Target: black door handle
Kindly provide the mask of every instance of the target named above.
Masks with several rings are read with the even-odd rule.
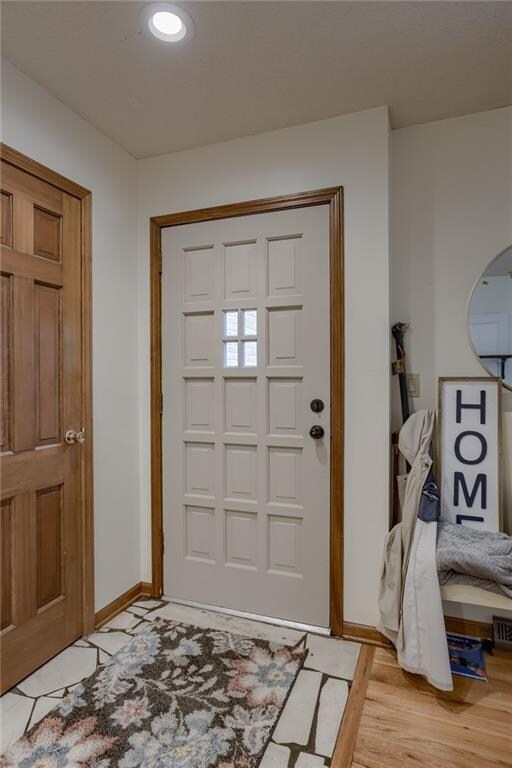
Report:
[[[316,440],[319,440],[323,438],[325,434],[325,431],[323,427],[319,425],[316,425],[312,426],[309,432],[310,436],[311,437]]]

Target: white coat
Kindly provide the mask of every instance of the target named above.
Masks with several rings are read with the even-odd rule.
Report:
[[[402,520],[386,535],[379,600],[381,618],[378,629],[396,646],[398,662],[407,671],[423,675],[432,685],[442,690],[453,690],[441,596],[436,565],[437,520],[426,522],[418,517],[424,491],[432,464],[429,453],[434,424],[434,411],[423,410],[410,416],[400,432],[399,449],[411,466],[408,476],[400,479],[402,507]]]

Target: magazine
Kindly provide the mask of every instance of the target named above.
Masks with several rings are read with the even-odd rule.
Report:
[[[483,651],[482,642],[480,638],[448,633],[447,637],[449,656],[451,669],[453,674],[485,682],[487,681]]]

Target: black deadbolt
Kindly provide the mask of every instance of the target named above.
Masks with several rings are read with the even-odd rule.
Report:
[[[316,425],[312,426],[309,432],[310,435],[313,439],[318,440],[324,437],[325,432],[323,427],[319,425]]]
[[[316,413],[320,413],[324,408],[324,402],[320,399],[315,398],[311,401],[310,406],[312,411]]]

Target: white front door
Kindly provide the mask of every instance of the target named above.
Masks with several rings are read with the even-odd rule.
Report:
[[[169,597],[325,627],[329,626],[330,433],[329,208],[324,205],[168,228],[162,232],[163,475],[164,557],[164,592]],[[314,425],[325,429],[325,438],[316,440],[308,434]],[[324,409],[315,413],[310,404],[314,398],[323,401]]]

